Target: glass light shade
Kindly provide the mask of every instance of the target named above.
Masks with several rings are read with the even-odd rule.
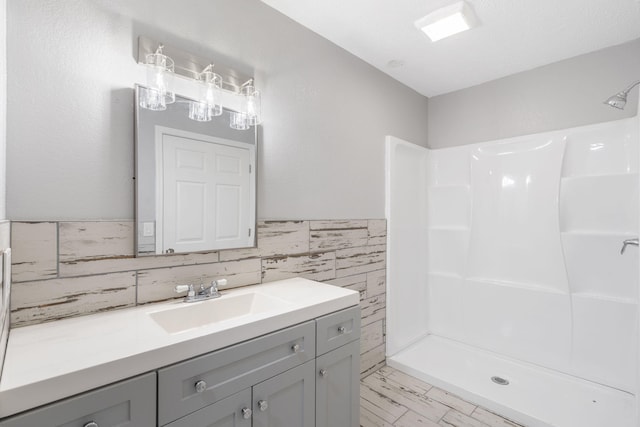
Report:
[[[249,127],[247,116],[247,114],[242,112],[230,112],[230,128],[237,130],[247,130]]]
[[[212,118],[209,106],[206,102],[202,102],[190,101],[189,104],[189,118],[192,120],[202,122],[210,121]]]
[[[242,88],[241,93],[243,96],[241,107],[242,112],[246,113],[248,123],[251,127],[262,123],[261,108],[261,93],[252,85],[247,85]]]
[[[141,107],[146,108],[160,110],[164,110],[167,104],[175,103],[175,93],[173,92],[174,62],[171,58],[161,53],[160,47],[156,53],[146,55],[147,77],[147,90],[145,103],[148,107],[140,103]],[[162,108],[153,108],[154,106],[158,107],[162,106]]]
[[[166,101],[165,96],[161,94],[158,90],[144,87],[140,87],[139,96],[139,103],[140,107],[150,110],[157,111],[161,111],[166,110]]]
[[[220,116],[222,114],[223,110],[221,99],[221,88],[222,80],[221,76],[211,71],[205,71],[200,74],[200,79],[202,83],[200,100],[208,105],[210,117]]]

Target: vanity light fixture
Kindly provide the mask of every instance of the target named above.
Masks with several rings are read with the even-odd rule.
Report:
[[[437,41],[450,36],[470,29],[475,26],[476,22],[475,16],[471,8],[463,1],[458,1],[456,3],[443,7],[432,12],[415,22],[416,27],[425,33],[431,41]]]
[[[220,64],[216,65],[216,70],[223,70],[219,74],[213,71],[214,64],[205,62],[201,58],[173,47],[167,47],[143,36],[139,36],[138,62],[147,66],[147,87],[140,86],[139,95],[139,106],[149,110],[164,111],[168,104],[175,102],[175,94],[172,88],[174,74],[177,74],[189,81],[197,83],[197,88],[193,86],[186,90],[194,92],[189,102],[188,116],[191,120],[205,122],[223,113],[223,99],[239,111],[230,111],[230,127],[239,130],[245,130],[262,123],[261,94],[255,87],[253,77]],[[164,48],[176,61],[163,52]]]
[[[169,57],[163,54],[163,45],[159,45],[155,52],[147,54],[145,64],[147,68],[147,86],[140,96],[140,106],[147,109],[157,111],[162,111],[166,109],[166,105],[175,102],[175,94],[172,90],[173,77],[174,73],[174,61]]]

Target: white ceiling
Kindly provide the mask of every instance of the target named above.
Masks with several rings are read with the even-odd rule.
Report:
[[[640,38],[640,0],[467,0],[480,22],[479,27],[433,43],[414,26],[414,22],[435,9],[456,2],[451,0],[263,0],[262,1],[422,94],[429,97],[461,89],[575,56]],[[393,67],[389,65],[390,61],[400,61],[405,65]]]

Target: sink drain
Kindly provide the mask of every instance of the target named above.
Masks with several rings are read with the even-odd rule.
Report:
[[[508,380],[501,377],[496,376],[492,376],[494,377],[491,377],[491,381],[499,385],[509,385],[509,381]]]

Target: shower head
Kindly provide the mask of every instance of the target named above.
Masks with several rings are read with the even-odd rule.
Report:
[[[627,96],[631,89],[640,83],[640,79],[632,84],[626,89],[606,99],[603,103],[618,109],[624,109],[627,101]]]

